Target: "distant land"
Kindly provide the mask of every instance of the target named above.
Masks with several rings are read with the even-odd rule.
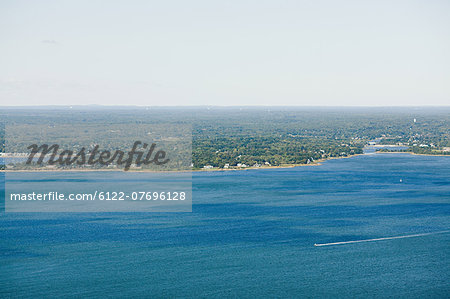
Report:
[[[402,151],[418,154],[437,155],[450,155],[450,107],[219,107],[215,106],[203,107],[167,107],[103,106],[86,106],[0,107],[0,114],[2,125],[0,132],[1,144],[1,153],[10,152],[22,153],[27,151],[18,143],[11,148],[5,149],[5,125],[35,124],[50,123],[56,128],[72,124],[78,126],[94,126],[107,129],[111,124],[131,127],[143,124],[161,127],[168,125],[186,126],[192,133],[192,169],[241,169],[313,164],[327,159],[352,156],[363,152],[363,148],[369,144],[390,145],[402,146]],[[102,138],[97,136],[84,136],[83,132],[79,132],[77,139]],[[123,140],[117,138],[110,148],[117,148]],[[393,149],[385,148],[380,151],[390,151]]]

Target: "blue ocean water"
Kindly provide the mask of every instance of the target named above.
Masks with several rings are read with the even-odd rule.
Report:
[[[45,297],[54,296],[77,297],[300,297],[369,297],[442,298],[450,296],[450,233],[444,232],[450,230],[450,157],[415,156],[407,154],[368,154],[345,159],[329,160],[322,165],[280,169],[213,172],[198,172],[193,175],[193,213],[81,213],[26,214],[4,213],[0,215],[0,297]],[[338,242],[437,232],[427,236],[321,247],[314,247],[315,243]]]

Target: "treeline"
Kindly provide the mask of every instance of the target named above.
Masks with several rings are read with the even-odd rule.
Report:
[[[335,139],[316,138],[274,137],[217,137],[219,138],[201,139],[195,139],[193,143],[193,160],[194,168],[200,168],[206,165],[222,168],[227,164],[232,167],[240,164],[244,164],[248,166],[269,164],[275,166],[286,164],[307,164],[323,158],[346,156],[362,153],[362,144],[347,144]]]

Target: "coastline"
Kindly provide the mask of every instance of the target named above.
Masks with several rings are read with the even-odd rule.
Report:
[[[356,154],[343,157],[331,157],[329,158],[316,160],[316,161],[309,164],[285,164],[277,166],[255,167],[238,168],[226,169],[222,168],[204,169],[180,170],[164,170],[160,171],[154,170],[135,170],[131,169],[126,172],[137,173],[175,173],[198,172],[206,172],[229,171],[261,170],[276,169],[284,169],[297,167],[320,166],[324,162],[329,160],[342,159],[350,158],[368,154],[364,153],[362,154]],[[0,173],[8,173],[6,172],[14,173],[27,172],[31,173],[38,172],[124,172],[126,171],[119,169],[36,169],[34,170],[31,169],[27,170],[0,170]],[[433,156],[450,157],[450,155],[435,154],[419,154],[411,152],[405,152],[394,151],[390,152],[374,152],[374,154],[408,154],[422,156]]]
[[[450,155],[436,154],[422,154],[410,152],[403,152],[397,151],[394,151],[390,152],[374,152],[377,154],[408,154],[422,156],[437,156],[446,157],[450,157]]]
[[[183,170],[164,170],[160,171],[154,170],[131,169],[126,172],[139,173],[174,173],[197,172],[204,172],[227,171],[243,171],[247,170],[278,169],[299,167],[314,166],[320,166],[324,162],[330,160],[351,158],[356,156],[365,155],[363,154],[356,154],[343,157],[331,157],[329,158],[316,160],[316,161],[309,164],[285,164],[277,166],[253,167],[224,169],[224,168],[201,169]],[[6,172],[14,173],[27,172],[31,173],[38,172],[124,172],[126,171],[119,169],[23,169],[19,170],[0,170],[0,173],[8,173]]]

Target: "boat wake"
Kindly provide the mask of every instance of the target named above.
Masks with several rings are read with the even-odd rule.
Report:
[[[388,237],[369,239],[357,240],[340,242],[326,243],[322,243],[320,244],[316,243],[313,245],[317,247],[324,246],[329,246],[340,245],[358,243],[367,242],[371,242],[387,240],[399,239],[408,238],[419,237],[437,234],[447,233],[450,232],[450,230],[435,232],[407,235]]]

